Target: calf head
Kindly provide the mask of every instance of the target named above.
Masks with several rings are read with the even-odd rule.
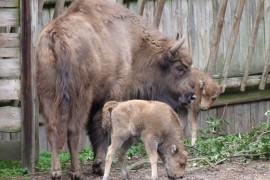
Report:
[[[224,87],[219,85],[218,84],[215,80],[213,80],[210,82],[205,82],[202,80],[199,81],[201,92],[202,92],[201,97],[200,107],[202,110],[206,110],[209,109],[212,104],[213,104],[220,94],[220,93],[224,91]]]
[[[187,50],[187,49],[181,47],[184,42],[184,38],[183,38],[171,45],[166,52],[164,52],[158,60],[159,67],[161,72],[160,79],[163,90],[164,93],[163,100],[169,104],[174,108],[176,108],[184,104],[188,104],[195,100],[194,87],[194,83],[191,76],[191,68],[192,60],[191,56]]]
[[[183,147],[179,145],[174,144],[172,145],[171,145],[163,156],[163,160],[165,165],[166,172],[168,176],[169,179],[178,179],[183,177],[184,175],[185,168],[187,163],[188,156],[184,153],[183,148]]]

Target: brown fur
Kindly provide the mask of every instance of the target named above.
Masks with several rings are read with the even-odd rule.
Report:
[[[113,156],[118,151],[119,162],[121,166],[122,174],[124,179],[129,179],[125,164],[125,153],[132,144],[135,139],[141,138],[143,141],[151,164],[152,172],[152,179],[158,179],[157,168],[158,154],[164,162],[168,177],[172,179],[183,177],[185,168],[187,161],[187,155],[184,153],[183,138],[180,125],[180,120],[178,116],[171,107],[164,103],[156,101],[132,100],[121,102],[111,101],[105,104],[102,112],[103,116],[102,126],[107,130],[112,130],[111,138],[112,142],[108,150],[106,158],[105,171],[103,179],[104,180],[108,179]]]
[[[192,63],[192,59],[186,48],[182,47],[172,54],[170,50],[177,42],[164,36],[147,23],[142,17],[133,13],[119,5],[113,4],[99,0],[75,0],[63,15],[49,23],[42,31],[40,35],[37,50],[37,90],[41,111],[45,118],[48,140],[52,148],[52,178],[62,177],[58,155],[67,139],[71,157],[71,165],[70,169],[74,178],[81,178],[79,162],[77,155],[79,138],[79,132],[83,130],[86,124],[95,155],[93,170],[95,174],[102,174],[102,168],[108,144],[108,134],[101,129],[101,110],[105,102],[109,100],[144,99],[160,100],[167,103],[174,108],[178,107],[181,103],[190,103],[194,95],[193,84],[190,78],[190,67]]]
[[[188,113],[187,122],[192,124],[191,125],[191,142],[192,146],[194,146],[197,138],[198,118],[198,117],[200,110],[206,110],[210,108],[211,106],[219,96],[222,91],[223,93],[223,86],[220,86],[211,76],[206,73],[195,68],[192,68],[191,72],[191,76],[194,78],[195,84],[195,91],[196,99],[194,103],[188,105],[187,108]]]

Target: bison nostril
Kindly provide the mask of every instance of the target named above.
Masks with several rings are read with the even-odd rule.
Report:
[[[191,102],[194,102],[196,99],[196,95],[194,93],[191,97]]]

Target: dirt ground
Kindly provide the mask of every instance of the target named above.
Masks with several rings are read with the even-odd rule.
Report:
[[[256,161],[249,161],[245,163],[241,163],[237,161],[230,162],[219,165],[212,166],[196,167],[192,168],[188,167],[186,170],[184,180],[270,180],[270,161],[262,160]],[[129,177],[133,180],[144,180],[151,179],[151,169],[149,165],[145,164],[143,166],[139,167],[135,170],[131,170],[129,173]],[[98,176],[91,173],[91,168],[92,164],[88,164],[86,165],[82,165],[82,169],[85,176],[87,180],[99,180],[103,178]],[[118,180],[122,179],[120,171],[117,164],[113,164],[112,170],[110,174],[111,180]],[[33,180],[50,179],[50,174],[46,173],[36,173],[31,175],[30,179]],[[158,172],[160,180],[167,179],[165,169],[161,163],[158,168]],[[64,174],[63,179],[69,179],[67,174]],[[128,163],[134,163],[134,160],[128,161]]]

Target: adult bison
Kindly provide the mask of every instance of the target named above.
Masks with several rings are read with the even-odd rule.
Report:
[[[182,47],[183,39],[177,41],[165,37],[146,22],[143,18],[120,6],[99,0],[75,0],[63,15],[49,23],[42,31],[39,38],[37,53],[37,91],[42,113],[45,118],[48,140],[52,150],[52,178],[61,178],[61,170],[58,155],[66,140],[71,154],[71,164],[70,169],[73,178],[82,178],[77,154],[78,150],[79,134],[86,124],[95,155],[93,167],[94,173],[101,174],[108,144],[108,134],[103,133],[101,127],[101,110],[105,102],[109,100],[144,99],[151,99],[166,102],[174,108],[178,107],[181,103],[188,103],[194,99],[193,86],[189,79],[190,69],[192,62],[191,57],[186,48]]]

